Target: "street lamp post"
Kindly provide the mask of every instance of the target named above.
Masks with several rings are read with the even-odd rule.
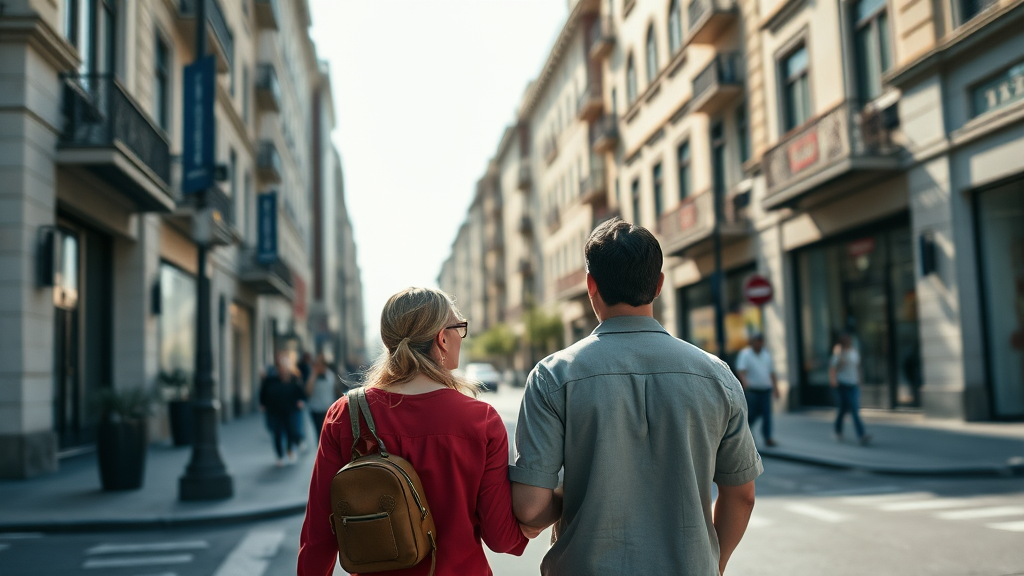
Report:
[[[210,282],[207,273],[207,261],[209,248],[212,238],[213,214],[206,206],[207,190],[203,189],[195,194],[195,207],[193,219],[193,232],[197,245],[198,267],[196,327],[196,350],[194,379],[196,392],[193,404],[195,429],[192,457],[183,475],[179,480],[179,498],[185,501],[226,499],[233,495],[233,482],[220,456],[217,433],[219,402],[214,398],[212,355]],[[196,62],[206,55],[206,4],[207,0],[198,0],[196,10]],[[213,126],[205,126],[206,130],[212,130]],[[193,136],[186,134],[186,139]]]

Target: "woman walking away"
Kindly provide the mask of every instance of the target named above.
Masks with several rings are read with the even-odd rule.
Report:
[[[327,364],[324,354],[320,353],[316,357],[311,370],[311,374],[306,383],[306,392],[311,420],[318,439],[320,435],[327,412],[339,396],[339,390],[337,378]]]
[[[477,391],[470,383],[451,374],[458,365],[462,339],[468,335],[468,323],[460,317],[448,295],[433,289],[409,288],[389,298],[380,319],[381,337],[386,349],[367,375],[365,396],[376,425],[376,433],[389,452],[408,460],[419,475],[436,529],[436,576],[485,576],[491,573],[481,542],[498,553],[521,555],[528,541],[513,513],[508,472],[509,455],[507,434],[503,421],[491,406],[472,397]],[[326,576],[332,574],[338,550],[331,522],[331,482],[336,473],[351,460],[354,439],[349,417],[348,396],[333,404],[326,417],[310,487],[306,518],[301,532],[297,571],[299,576]],[[364,455],[377,452],[376,442],[363,425],[355,450]],[[424,576],[432,571],[429,557],[412,568],[376,574]]]
[[[859,442],[863,445],[867,445],[872,437],[866,433],[859,414],[859,404],[861,373],[861,361],[859,352],[853,344],[852,338],[849,333],[843,333],[834,348],[830,363],[829,377],[831,385],[836,392],[836,398],[838,409],[835,425],[835,436],[837,441],[842,441],[843,435],[843,423],[846,413],[850,413]]]
[[[260,391],[260,407],[266,413],[267,425],[271,432],[277,457],[277,467],[283,467],[286,454],[289,462],[295,462],[295,448],[297,440],[292,422],[294,413],[303,408],[303,393],[295,365],[293,352],[279,351],[275,358],[275,368],[264,377]]]

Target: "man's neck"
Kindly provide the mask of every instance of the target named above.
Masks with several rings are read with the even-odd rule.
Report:
[[[630,316],[654,318],[653,309],[653,304],[649,304],[638,306],[632,306],[623,303],[603,308],[598,316],[602,322],[616,317],[628,317]]]

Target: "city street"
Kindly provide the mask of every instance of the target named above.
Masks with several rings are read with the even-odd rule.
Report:
[[[1019,478],[911,478],[842,471],[767,459],[765,473],[758,481],[758,500],[748,531],[727,572],[736,575],[859,575],[863,574],[1008,576],[1024,573],[1024,488]],[[302,516],[281,519],[220,527],[85,534],[0,534],[0,574],[14,576],[62,574],[98,574],[118,576],[293,575]],[[497,576],[535,575],[547,543],[547,533],[531,543],[523,557],[517,558],[488,553]],[[481,396],[497,408],[513,432],[522,389],[502,387],[499,393]]]

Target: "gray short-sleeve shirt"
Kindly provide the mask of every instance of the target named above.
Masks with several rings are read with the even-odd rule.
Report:
[[[764,470],[748,427],[743,389],[722,361],[672,336],[653,318],[628,316],[606,319],[589,337],[543,360],[529,375],[516,433],[516,460],[510,471],[512,481],[547,488],[557,487],[559,471],[564,467],[564,505],[559,538],[542,561],[541,572],[545,575],[651,574],[718,575],[719,547],[711,516],[711,484],[739,485],[752,481]]]

